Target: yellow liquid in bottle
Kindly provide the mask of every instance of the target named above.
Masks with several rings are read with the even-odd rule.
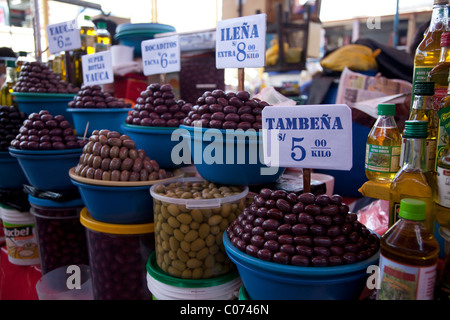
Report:
[[[371,145],[375,145],[387,147],[397,147],[393,152],[390,161],[391,165],[388,172],[384,172],[376,170],[365,170],[366,176],[369,180],[381,182],[391,182],[394,177],[399,169],[399,165],[401,140],[401,136],[397,127],[375,127],[369,134],[367,140],[367,144]],[[386,159],[380,159],[380,161],[389,161]],[[368,157],[367,153],[365,157]]]
[[[81,41],[81,49],[85,51],[88,55],[89,54],[95,53],[95,40],[96,32],[95,28],[91,27],[81,27],[80,31]]]

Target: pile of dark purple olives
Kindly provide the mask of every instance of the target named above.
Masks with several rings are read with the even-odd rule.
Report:
[[[74,86],[74,85],[63,80],[50,68],[46,64],[36,61],[32,62],[28,62],[23,65],[20,70],[17,81],[13,87],[14,92],[43,93],[50,93],[69,94],[79,92],[79,87]]]
[[[187,103],[183,100],[175,100],[175,96],[171,84],[165,84],[153,83],[148,86],[146,90],[142,91],[140,95],[136,100],[136,104],[125,121],[128,124],[155,127],[178,127],[192,109],[192,103]]]
[[[20,112],[17,106],[0,106],[0,152],[8,151],[11,142],[19,133],[20,128],[24,120],[26,120],[27,116],[24,112]]]
[[[233,221],[227,229],[227,233],[233,246],[251,256],[267,261],[288,265],[322,267],[352,264],[367,259],[378,251],[380,245],[378,236],[373,233],[357,220],[357,214],[349,212],[349,207],[343,202],[343,198],[339,195],[315,195],[311,193],[303,193],[299,195],[281,190],[273,190],[264,188],[255,196],[251,205],[245,209],[241,215]]]
[[[82,148],[86,142],[85,140],[80,140],[74,133],[71,123],[62,115],[56,115],[54,116],[46,110],[42,110],[37,113],[31,113],[23,123],[19,130],[19,134],[11,141],[11,146],[17,149],[26,150],[58,150]]]
[[[229,129],[241,129],[245,130],[252,129],[258,130],[262,128],[262,122],[261,113],[264,107],[270,104],[257,98],[250,98],[250,93],[246,91],[228,92],[218,89],[211,91],[206,91],[202,96],[197,99],[196,104],[189,113],[188,117],[183,120],[183,124],[189,126],[200,126],[204,128]]]
[[[113,96],[110,93],[102,91],[101,86],[97,85],[91,86],[83,86],[73,100],[68,103],[68,108],[131,108],[131,104],[124,101],[124,99],[120,99]]]

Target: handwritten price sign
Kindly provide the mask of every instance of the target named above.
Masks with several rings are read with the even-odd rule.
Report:
[[[180,54],[179,35],[167,37],[142,41],[141,46],[143,69],[144,76],[145,75],[161,74],[180,71]]]
[[[66,51],[75,50],[81,48],[80,29],[77,28],[76,20],[72,20],[65,22],[56,24],[48,25],[46,29],[49,46],[49,51],[53,54],[58,53],[62,51]]]
[[[256,15],[224,20],[217,23],[216,34],[216,68],[220,69],[227,68],[264,67],[265,63],[266,29],[266,13]]]

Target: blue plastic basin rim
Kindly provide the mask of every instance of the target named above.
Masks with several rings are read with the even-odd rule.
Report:
[[[30,204],[42,207],[61,208],[77,207],[81,207],[84,206],[82,199],[80,198],[68,201],[61,202],[55,201],[53,201],[49,199],[44,199],[32,196],[33,195],[28,195],[28,199],[30,203]]]
[[[83,188],[97,190],[102,191],[106,191],[110,192],[111,190],[118,191],[128,191],[149,190],[150,186],[149,185],[139,186],[104,186],[89,184],[84,183],[74,180],[71,178],[72,183],[78,187],[82,187]]]
[[[134,109],[131,108],[70,108],[66,109],[67,112],[78,113],[126,113]]]
[[[229,253],[248,265],[254,266],[264,271],[271,273],[275,272],[281,275],[298,276],[310,276],[323,277],[334,276],[344,274],[349,274],[353,272],[359,272],[362,270],[366,270],[369,265],[378,265],[379,255],[379,251],[369,258],[363,261],[352,264],[340,266],[318,267],[304,267],[289,265],[283,265],[272,262],[268,262],[248,255],[242,252],[233,246],[230,241],[226,231],[223,231],[223,243],[226,249]]]
[[[58,156],[67,155],[69,156],[79,154],[81,155],[83,148],[66,149],[60,150],[24,150],[18,149],[11,147],[9,147],[9,153],[13,156],[27,156],[39,158],[44,158],[48,157],[50,158]],[[41,157],[36,157],[39,156]]]
[[[171,133],[179,128],[177,127],[156,127],[142,126],[126,124],[121,124],[123,125],[121,127],[125,130],[130,132],[146,134],[146,133],[153,134],[173,134]]]

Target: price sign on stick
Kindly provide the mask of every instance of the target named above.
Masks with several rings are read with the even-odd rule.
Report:
[[[110,51],[103,51],[95,54],[83,55],[82,58],[83,84],[86,85],[97,85],[109,83],[114,83],[114,77],[112,65],[112,59]]]
[[[143,69],[144,75],[163,74],[173,72],[180,72],[180,56],[179,35],[149,40],[141,41],[141,46]]]
[[[220,69],[227,68],[256,68],[265,66],[266,34],[266,13],[256,15],[218,21],[216,31],[216,68]]]
[[[63,51],[68,51],[77,49],[81,48],[80,30],[77,26],[76,20],[69,21],[56,24],[48,25],[46,29],[50,53],[54,54]]]
[[[262,114],[264,159],[265,164],[270,166],[346,170],[352,169],[352,122],[351,109],[346,105],[307,105],[303,106],[268,106],[263,109]]]

